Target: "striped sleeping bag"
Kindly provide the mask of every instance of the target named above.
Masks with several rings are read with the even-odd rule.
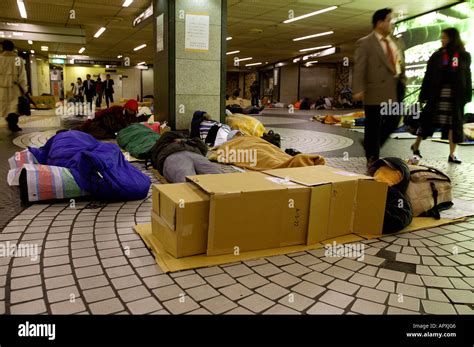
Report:
[[[10,167],[7,180],[9,185],[14,186],[20,186],[20,192],[21,200],[25,202],[36,202],[40,201],[73,198],[84,196],[89,194],[78,186],[70,170],[63,167],[44,165],[39,164],[36,159],[29,150],[18,152],[8,160]]]

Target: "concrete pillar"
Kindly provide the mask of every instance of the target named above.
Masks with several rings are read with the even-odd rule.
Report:
[[[197,110],[207,111],[215,120],[223,120],[225,116],[226,59],[227,0],[154,0],[154,80],[155,120],[168,121],[172,129],[182,130],[189,129],[193,113]],[[194,15],[209,16],[209,43],[207,49],[192,49],[186,45],[187,16]]]

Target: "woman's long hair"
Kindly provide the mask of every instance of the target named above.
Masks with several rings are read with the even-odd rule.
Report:
[[[465,47],[460,37],[460,33],[459,32],[456,28],[447,28],[441,31],[446,34],[448,37],[449,41],[446,47],[448,50],[455,51],[465,51]]]

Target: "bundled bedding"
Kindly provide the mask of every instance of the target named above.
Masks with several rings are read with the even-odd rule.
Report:
[[[120,131],[117,136],[117,143],[120,147],[128,152],[132,156],[138,159],[148,159],[150,155],[150,151],[160,137],[160,134],[159,134],[151,128],[143,124],[133,124]]]
[[[28,201],[34,201],[78,197],[88,193],[98,199],[107,200],[138,200],[146,197],[151,183],[149,177],[128,163],[117,145],[110,143],[103,143],[96,140],[91,135],[78,131],[71,130],[59,133],[53,137],[41,148],[35,148],[31,147],[10,159],[11,172],[9,178],[9,184],[21,184],[22,178],[17,175],[21,171],[24,176],[23,181],[28,189],[27,193],[23,192],[21,196],[28,196]]]
[[[276,146],[261,138],[254,136],[237,136],[219,147],[215,147],[208,156],[209,160],[217,161],[224,164],[231,164],[244,169],[259,171],[281,168],[300,167],[306,166],[325,165],[325,158],[319,155],[298,154],[294,156],[289,155]]]

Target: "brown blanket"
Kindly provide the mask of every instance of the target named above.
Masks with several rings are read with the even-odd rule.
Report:
[[[299,154],[293,157],[284,152],[279,148],[268,142],[258,137],[252,136],[236,137],[220,146],[215,148],[209,153],[208,158],[213,161],[217,161],[221,163],[231,164],[241,168],[258,171],[281,168],[298,167],[320,165],[325,165],[325,158],[319,155],[315,155]]]

